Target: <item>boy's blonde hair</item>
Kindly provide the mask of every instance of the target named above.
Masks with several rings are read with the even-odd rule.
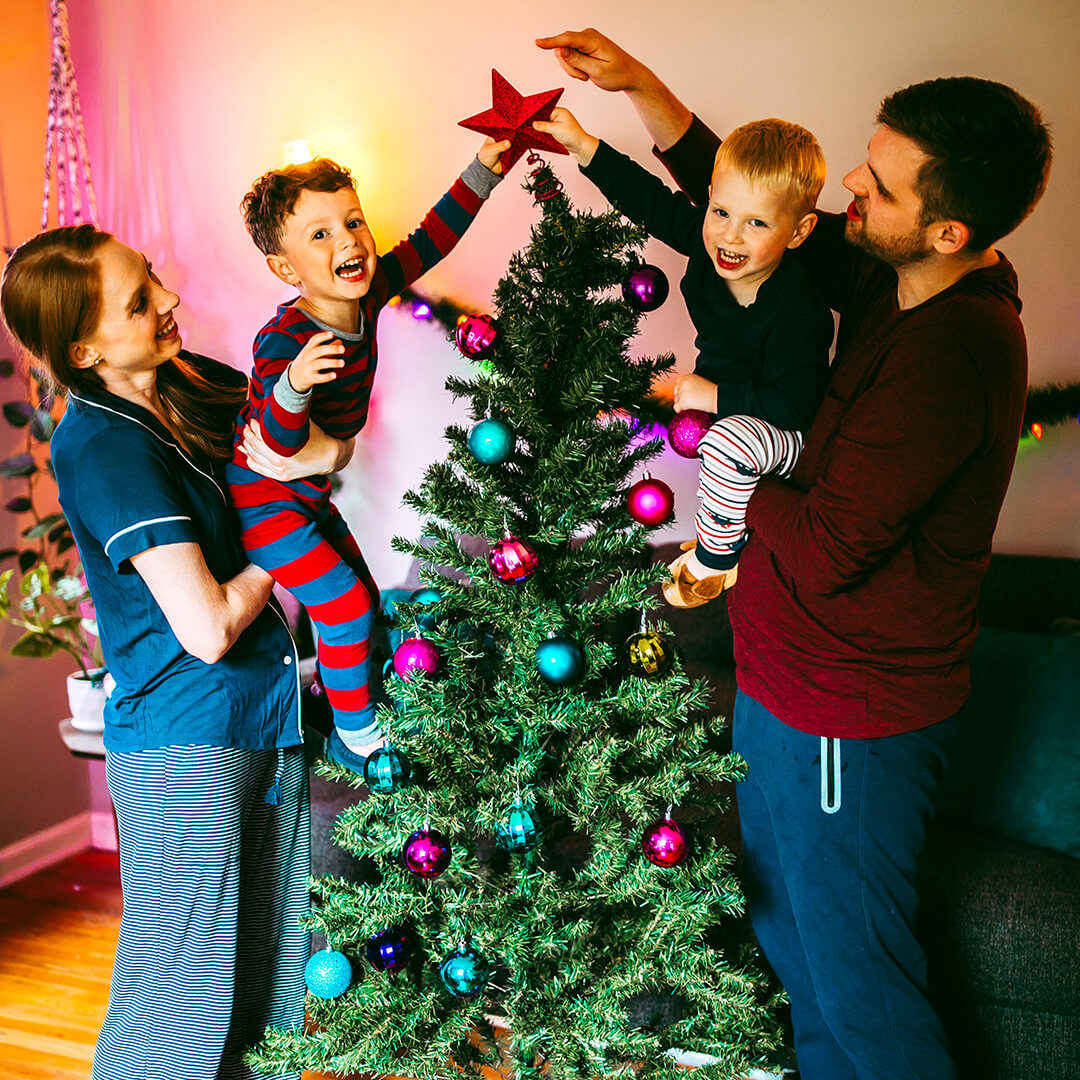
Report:
[[[813,134],[799,125],[775,117],[747,123],[737,128],[721,143],[714,160],[714,170],[721,165],[735,169],[743,174],[750,182],[789,192],[795,202],[798,219],[813,211],[826,178],[826,165],[823,153]]]

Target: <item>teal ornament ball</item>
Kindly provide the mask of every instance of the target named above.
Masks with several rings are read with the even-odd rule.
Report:
[[[369,755],[364,766],[364,778],[372,792],[382,794],[394,792],[408,784],[412,774],[411,764],[404,753],[392,747],[387,746],[376,750]]]
[[[503,822],[497,826],[497,841],[500,847],[512,853],[525,853],[534,849],[538,840],[539,826],[535,813],[532,809],[516,801],[509,809]]]
[[[487,983],[492,973],[490,964],[481,954],[471,947],[463,945],[443,960],[439,968],[439,976],[446,988],[454,995],[460,997],[470,997],[479,993]]]
[[[584,653],[578,644],[569,637],[555,636],[540,643],[536,651],[537,670],[542,679],[550,684],[560,686],[571,684],[579,679],[584,669]]]
[[[330,949],[326,949],[312,955],[306,965],[304,975],[307,989],[313,996],[323,999],[334,999],[345,993],[351,983],[352,973],[350,961],[343,953]]]
[[[437,589],[431,586],[423,586],[412,593],[408,598],[410,603],[427,606],[435,605],[444,599],[443,594]],[[438,622],[438,617],[433,613],[421,613],[416,616],[416,623],[420,629],[429,630],[435,627]]]
[[[499,465],[506,461],[513,452],[516,439],[515,433],[510,426],[498,418],[489,417],[478,422],[469,430],[467,442],[470,453],[479,462],[486,465]]]

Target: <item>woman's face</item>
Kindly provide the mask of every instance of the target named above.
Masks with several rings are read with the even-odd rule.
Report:
[[[79,343],[79,366],[93,367],[106,383],[155,369],[178,354],[182,343],[172,312],[179,303],[178,295],[164,288],[142,254],[111,238],[99,249],[98,258],[101,273],[102,309],[98,326],[90,337]]]

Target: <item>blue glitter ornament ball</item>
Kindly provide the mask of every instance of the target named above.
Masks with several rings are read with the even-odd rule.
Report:
[[[480,992],[487,983],[491,974],[491,968],[487,960],[473,948],[463,945],[445,959],[439,967],[439,976],[446,987],[453,995],[461,997],[470,997]]]
[[[568,685],[579,679],[584,669],[584,653],[578,644],[570,638],[562,636],[555,636],[540,643],[536,651],[536,659],[538,674],[547,682],[554,685]]]
[[[412,772],[411,764],[404,753],[388,746],[376,750],[369,755],[364,766],[364,778],[372,792],[383,794],[393,792],[405,786],[411,778]]]
[[[500,847],[513,853],[525,853],[531,851],[536,846],[539,828],[534,810],[516,801],[506,813],[505,820],[497,826],[497,841]]]
[[[467,444],[471,454],[478,462],[488,465],[497,465],[506,461],[513,452],[516,439],[515,434],[508,424],[497,418],[489,417],[478,422],[468,431]]]
[[[407,600],[411,603],[427,606],[436,604],[444,599],[443,594],[436,588],[429,586],[423,586],[412,593]],[[429,630],[435,627],[438,622],[438,616],[433,613],[421,613],[416,616],[416,623],[420,629]]]
[[[334,999],[345,993],[351,983],[352,975],[350,960],[343,953],[330,949],[326,949],[312,955],[306,964],[304,976],[308,991],[314,996],[323,999]]]

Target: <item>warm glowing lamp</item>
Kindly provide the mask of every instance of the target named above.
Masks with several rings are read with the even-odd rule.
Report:
[[[285,142],[282,146],[283,165],[302,164],[312,160],[313,156],[308,143],[304,138]]]
[[[1037,421],[1032,423],[1030,431],[1033,437],[1037,440],[1041,440],[1043,436],[1043,425]]]

